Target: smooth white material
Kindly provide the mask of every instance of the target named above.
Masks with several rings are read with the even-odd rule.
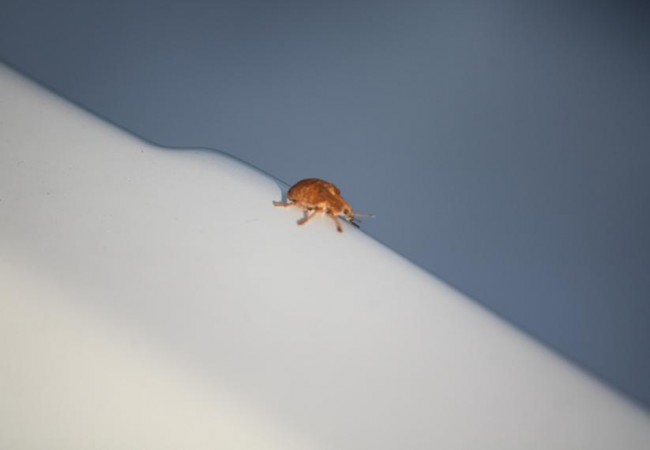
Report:
[[[295,226],[300,211],[272,208],[272,201],[281,199],[281,190],[271,178],[216,152],[161,149],[106,124],[0,66],[0,448],[72,448],[387,449],[650,449],[650,419],[647,414],[418,268],[348,225],[340,235],[329,219],[313,220],[304,227]]]

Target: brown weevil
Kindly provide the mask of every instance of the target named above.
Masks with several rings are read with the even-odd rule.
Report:
[[[295,206],[301,208],[305,213],[304,217],[297,221],[298,225],[304,225],[318,213],[323,213],[330,217],[335,222],[338,233],[343,231],[341,224],[338,218],[339,216],[354,226],[359,228],[359,221],[356,214],[346,200],[342,197],[339,189],[332,183],[320,179],[312,178],[300,180],[288,190],[287,196],[288,202],[284,203],[280,202],[274,202],[275,207],[282,207]]]

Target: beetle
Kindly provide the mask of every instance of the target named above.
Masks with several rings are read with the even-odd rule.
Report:
[[[290,188],[287,194],[288,203],[274,202],[274,206],[279,207],[283,207],[296,206],[302,209],[305,213],[304,217],[297,221],[298,225],[304,225],[318,213],[323,213],[329,216],[334,222],[338,232],[344,231],[339,220],[339,216],[354,226],[359,228],[359,221],[353,209],[341,195],[341,193],[337,186],[325,180],[314,178],[300,180]]]

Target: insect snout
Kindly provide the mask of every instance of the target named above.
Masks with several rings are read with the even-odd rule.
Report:
[[[355,217],[355,213],[350,209],[347,208],[343,209],[342,213],[346,220],[347,221],[354,226],[358,228],[360,228],[360,220]]]
[[[342,212],[348,221],[353,221],[355,220],[355,216],[354,212],[350,209],[348,208],[344,208]]]

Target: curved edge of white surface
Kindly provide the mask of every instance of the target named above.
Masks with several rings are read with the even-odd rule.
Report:
[[[350,226],[340,235],[329,220],[314,220],[305,228],[294,225],[301,213],[271,207],[282,194],[275,181],[228,157],[201,151],[170,151],[151,146],[91,116],[0,66],[0,399],[0,448],[128,448],[429,449],[615,448],[644,449],[650,447],[650,419],[646,413],[427,274]]]

